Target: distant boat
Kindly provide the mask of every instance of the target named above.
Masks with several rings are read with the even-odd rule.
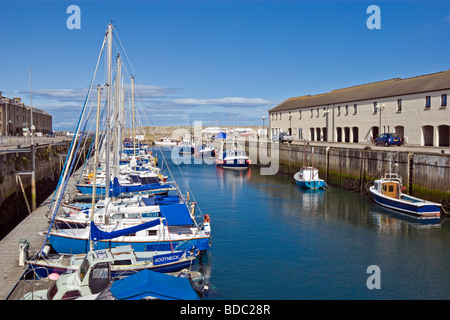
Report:
[[[402,192],[405,188],[402,184],[402,178],[396,173],[389,172],[384,174],[386,175],[380,179],[374,181],[374,185],[369,188],[371,194],[376,203],[384,207],[391,209],[417,217],[421,218],[436,219],[440,219],[441,204],[436,203],[418,198],[405,194]]]
[[[251,162],[250,158],[248,157],[243,149],[235,139],[227,139],[229,140],[224,139],[221,144],[221,148],[218,154],[218,158],[216,160],[216,166],[223,168],[238,170],[244,170],[248,169],[249,165]]]
[[[214,158],[216,154],[216,153],[213,142],[209,142],[202,146],[200,150],[197,150],[199,155],[205,158]]]
[[[176,146],[177,144],[177,142],[167,138],[163,138],[154,142],[155,145],[166,146]]]
[[[319,178],[318,169],[313,167],[304,167],[299,169],[301,170],[295,174],[294,177],[296,184],[301,187],[311,189],[316,189],[325,188],[326,184],[325,184],[324,180]]]
[[[191,139],[185,138],[178,144],[179,154],[194,154],[195,150],[195,146]]]

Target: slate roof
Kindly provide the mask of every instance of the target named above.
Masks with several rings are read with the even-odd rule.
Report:
[[[327,105],[336,104],[350,103],[358,101],[375,99],[419,93],[443,90],[450,89],[450,68],[449,70],[405,79],[397,78],[366,84],[334,90],[328,93],[318,94],[313,96],[309,95],[291,98],[286,100],[269,110],[269,112],[274,112]]]

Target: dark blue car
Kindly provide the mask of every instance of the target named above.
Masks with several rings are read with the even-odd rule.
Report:
[[[393,133],[384,133],[377,137],[374,142],[375,146],[380,145],[378,144],[383,144],[386,146],[392,145],[396,145],[401,146],[403,143],[403,139],[400,138],[397,134]]]

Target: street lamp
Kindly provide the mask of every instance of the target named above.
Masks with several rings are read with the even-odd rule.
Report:
[[[377,106],[377,110],[378,110],[380,114],[379,123],[379,135],[381,135],[381,111],[384,110],[385,106],[385,104],[380,105],[382,106]]]
[[[29,69],[29,73],[30,89],[30,108],[31,116],[30,121],[31,125],[30,126],[31,140],[31,144],[33,144],[33,129],[34,131],[33,116],[32,99],[32,86],[31,73],[31,69]]]

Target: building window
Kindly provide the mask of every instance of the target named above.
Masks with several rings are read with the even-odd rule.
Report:
[[[301,109],[299,112],[299,120],[301,120],[302,116]]]
[[[357,114],[357,104],[354,104],[354,107],[353,114]]]
[[[317,108],[316,110],[317,114],[316,112],[316,117],[319,117],[319,108]]]
[[[313,109],[311,109],[310,112],[311,112],[310,116],[312,119],[313,115]]]
[[[339,117],[340,113],[340,106],[338,106],[337,109],[337,114]]]
[[[345,108],[345,115],[348,115],[348,105],[346,105]]]
[[[303,133],[302,128],[298,128],[298,136],[300,140],[303,140]]]
[[[376,114],[377,112],[378,106],[377,102],[374,102],[373,106],[374,105],[373,113]]]
[[[441,106],[443,107],[447,106],[447,94],[442,94],[441,97]]]
[[[431,106],[431,96],[426,96],[426,99],[425,108],[430,108]]]
[[[402,110],[402,99],[398,99],[397,102],[397,112],[401,112]]]

